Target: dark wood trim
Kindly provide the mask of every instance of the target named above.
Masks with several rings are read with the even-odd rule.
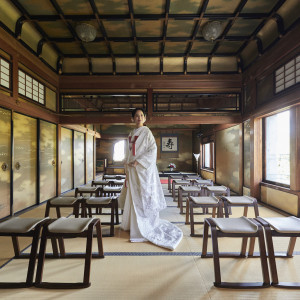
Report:
[[[86,89],[84,90],[93,89],[146,89],[151,87],[153,89],[166,89],[170,88],[175,89],[183,89],[187,90],[192,89],[198,89],[202,88],[209,89],[214,93],[216,88],[219,92],[223,89],[237,89],[241,92],[242,84],[242,75],[238,74],[224,75],[213,74],[211,75],[153,75],[135,76],[135,75],[127,77],[121,76],[96,76],[91,77],[79,76],[60,76],[60,89]]]
[[[300,159],[299,161],[300,155],[300,105],[293,107],[290,111],[290,139],[291,137],[290,144],[290,152],[291,150],[290,157],[290,189],[299,193],[300,193]]]
[[[162,114],[156,114],[152,116],[151,120],[147,120],[147,124],[158,124],[165,125],[184,124],[182,125],[191,124],[226,124],[228,123],[233,124],[237,124],[242,122],[242,118],[239,114],[235,114],[223,115],[225,114],[217,115],[215,112],[210,115],[205,114],[205,116],[201,115],[195,116],[195,114],[191,115],[184,114],[182,113],[178,116],[170,116],[166,113]],[[65,115],[61,115],[59,123],[64,125],[67,124],[118,124],[129,124],[131,123],[129,115],[120,115],[108,116],[107,114],[99,113],[73,114]]]
[[[262,119],[258,119],[250,118],[250,125],[251,128],[250,133],[250,165],[250,191],[251,195],[257,199],[261,198],[260,188],[260,184],[262,180]]]
[[[40,202],[40,161],[41,163],[40,156],[40,119],[37,119],[37,146],[36,153],[37,157],[36,168],[36,204],[39,204]]]
[[[243,123],[239,125],[239,195],[243,195],[244,177],[244,146],[243,148],[244,142],[244,127]]]
[[[87,170],[88,172],[87,167],[87,133],[84,133],[84,183],[87,184]]]
[[[45,108],[40,107],[30,102],[17,97],[18,98],[8,96],[1,93],[0,94],[0,103],[2,107],[13,110],[14,111],[23,114],[28,115],[34,118],[42,118],[42,119],[56,124],[59,122],[59,118],[56,114]]]
[[[260,186],[264,186],[269,188],[277,190],[291,194],[298,195],[296,196],[300,197],[300,191],[295,191],[289,188],[284,187],[269,183],[264,182],[260,182]]]
[[[56,189],[56,196],[57,196],[61,194],[61,125],[57,125],[56,128],[57,126],[56,133],[57,131],[56,142],[56,176],[57,180]]]

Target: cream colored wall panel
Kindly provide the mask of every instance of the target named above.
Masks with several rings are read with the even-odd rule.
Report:
[[[15,32],[15,28],[17,20],[19,19],[21,15],[19,12],[11,2],[12,1],[5,0],[1,0],[0,19],[0,21],[4,24],[13,32]]]
[[[40,121],[40,202],[42,202],[56,196],[56,168],[57,164],[56,153],[56,125],[45,121]]]
[[[85,58],[64,58],[63,61],[62,68],[62,72],[65,73],[89,73],[89,67],[88,60]]]
[[[85,178],[84,173],[85,175],[84,167],[85,169],[84,152],[84,134],[80,132],[74,131],[74,189],[78,186],[83,185],[85,182]]]
[[[298,199],[297,195],[292,194],[281,191],[267,187],[263,186],[261,188],[261,200],[269,205],[273,206],[287,212],[296,216],[298,212]]]
[[[244,186],[243,187],[243,195],[246,196],[251,196],[250,193],[251,192],[250,189]]]
[[[188,57],[187,62],[187,72],[207,72],[207,63],[208,59],[205,57]]]
[[[11,112],[8,110],[0,108],[0,189],[1,193],[0,202],[0,218],[4,218],[10,214],[10,187],[11,165]]]
[[[13,126],[14,146],[13,151],[14,155],[13,166],[14,173],[13,174],[13,211],[14,213],[36,204],[37,163],[37,120],[14,112],[13,117]]]
[[[163,72],[183,72],[184,68],[184,61],[182,57],[164,57],[163,62]]]
[[[53,111],[56,111],[56,93],[50,89],[46,87],[46,107]]]
[[[41,58],[43,58],[52,68],[56,70],[57,69],[57,65],[58,53],[48,44],[44,44],[42,50]]]
[[[116,63],[116,72],[119,73],[136,73],[136,59],[134,58],[117,58],[115,59]]]
[[[239,157],[240,153],[240,141],[241,125],[237,125],[224,130],[216,132],[216,140],[215,144],[216,150],[216,159],[215,157],[216,165],[216,182],[219,184],[225,185],[235,192],[239,192],[239,183],[240,175],[239,177],[240,167],[240,161]]]
[[[214,174],[213,172],[209,172],[204,170],[201,170],[200,173],[202,178],[207,179],[213,180],[214,182]]]
[[[160,72],[160,59],[159,57],[155,57],[153,58],[140,58],[139,60],[140,72],[143,73],[156,73]]]
[[[38,43],[42,38],[41,34],[38,33],[38,32],[31,23],[27,22],[27,23],[25,22],[22,27],[21,35],[21,39],[36,52]]]
[[[86,177],[86,181],[88,182],[92,180],[93,180],[93,176],[94,164],[93,166],[94,158],[94,142],[93,144],[94,139],[92,135],[88,134],[87,133],[86,140],[86,173],[87,171]]]
[[[112,73],[113,71],[113,66],[112,59],[110,58],[91,58],[92,65],[93,69],[92,71],[95,73]]]
[[[72,158],[73,154],[72,145],[72,131],[68,129],[64,128],[61,128],[61,192],[64,192],[69,190],[73,188],[73,162]]]

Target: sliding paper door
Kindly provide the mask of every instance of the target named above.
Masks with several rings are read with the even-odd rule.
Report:
[[[0,108],[0,189],[1,193],[0,202],[0,218],[2,218],[10,215],[10,192],[11,160],[11,112],[8,110]]]
[[[84,149],[84,133],[74,131],[74,189],[78,186],[83,185],[85,182],[85,170]]]
[[[40,202],[42,202],[56,196],[56,135],[57,125],[44,121],[40,121]]]
[[[36,204],[37,174],[37,120],[14,112],[13,117],[13,134],[14,138],[13,157],[13,212],[15,213],[21,210]]]
[[[86,140],[86,178],[87,182],[93,180],[93,164],[94,158],[93,160],[94,154],[94,150],[93,152],[94,146],[94,142],[93,144],[94,138],[92,135],[88,134],[87,133]]]
[[[61,192],[64,192],[72,189],[73,187],[73,163],[72,159],[73,153],[72,148],[72,130],[67,129],[65,128],[61,128]]]

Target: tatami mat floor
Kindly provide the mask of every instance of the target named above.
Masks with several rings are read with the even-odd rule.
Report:
[[[185,215],[180,215],[177,203],[173,201],[166,189],[167,185],[164,185],[168,208],[161,212],[161,217],[169,220],[181,228],[184,234],[184,238],[174,252],[156,246],[150,243],[129,243],[129,233],[121,230],[117,225],[115,229],[115,237],[103,237],[105,259],[92,259],[91,286],[85,289],[73,290],[50,290],[33,288],[0,290],[1,299],[100,299],[152,299],[197,299],[201,300],[212,299],[299,299],[300,291],[274,288],[251,290],[218,289],[213,286],[214,276],[212,258],[204,259],[200,258],[202,247],[202,238],[196,237],[190,237],[190,228],[185,223]],[[222,258],[221,263],[222,277],[223,281],[261,281],[260,261],[258,258],[242,259]],[[65,281],[76,282],[82,280],[83,272],[83,259],[52,259],[46,261],[44,272],[44,281]],[[28,261],[14,259],[6,263],[13,255],[13,251],[10,238],[0,237],[0,265],[4,265],[0,270],[0,281],[23,281],[26,275]],[[300,281],[300,244],[296,244],[296,255],[291,259],[277,259],[279,276],[286,281]],[[220,251],[239,252],[241,239],[225,238],[219,241]],[[67,252],[85,252],[85,239],[67,239],[65,243]],[[40,206],[21,215],[21,217],[40,217],[44,215],[45,205]],[[286,251],[289,239],[279,238],[275,240],[276,251]],[[267,217],[281,215],[265,207],[259,206],[260,215]],[[23,238],[20,242],[22,250],[31,243],[29,239]],[[242,215],[242,209],[233,207],[233,217],[238,217]],[[63,215],[68,216],[71,212],[63,208]],[[198,225],[195,229],[199,234],[202,230],[202,226]],[[249,217],[254,217],[253,210],[249,209]],[[103,228],[103,233],[109,232],[107,226]],[[109,219],[109,216],[101,216],[101,220]],[[96,251],[96,243],[94,243],[92,251]],[[53,218],[56,212],[52,210],[51,215]],[[209,251],[211,251],[211,244],[209,240]],[[49,246],[46,251],[52,251]],[[258,251],[257,244],[254,251]],[[24,251],[30,251],[30,247]],[[197,215],[198,219],[203,217]],[[72,195],[73,191],[67,194]]]

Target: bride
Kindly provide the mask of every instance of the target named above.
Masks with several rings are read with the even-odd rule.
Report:
[[[157,147],[153,134],[148,127],[144,126],[146,119],[143,109],[137,108],[132,113],[132,119],[135,124],[135,128],[129,135],[128,140],[127,151],[125,160],[126,180],[119,198],[119,207],[124,209],[121,227],[124,230],[130,230],[130,242],[140,242],[149,241],[159,246],[174,250],[180,242],[183,235],[181,230],[173,224],[165,220],[159,218],[159,211],[166,208],[166,204],[158,173],[156,165]]]

